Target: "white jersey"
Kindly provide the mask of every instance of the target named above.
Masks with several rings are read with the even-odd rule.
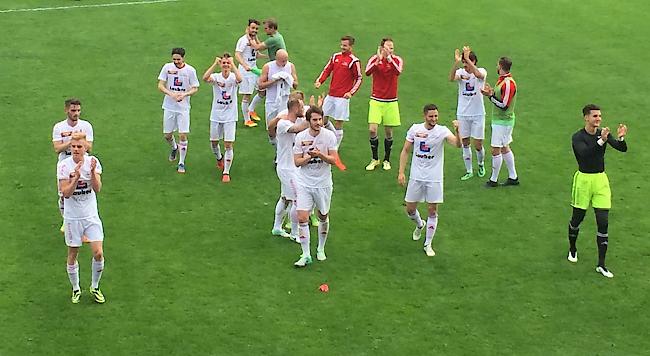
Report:
[[[480,90],[482,89],[487,78],[487,71],[483,68],[477,68],[484,75],[484,79],[479,79],[472,73],[467,72],[464,68],[456,69],[455,75],[461,77],[458,81],[458,93],[457,116],[472,116],[485,115],[485,110],[483,102],[483,96]]]
[[[413,143],[413,151],[410,172],[410,180],[430,182],[443,182],[444,153],[444,142],[447,137],[452,134],[448,128],[440,125],[436,125],[430,130],[426,128],[424,123],[419,124],[413,124],[406,134],[406,141]]]
[[[91,161],[93,158],[97,160],[96,173],[102,174],[102,167],[98,159],[94,157],[86,155],[83,163],[80,169],[80,176],[72,196],[64,199],[64,219],[73,220],[87,219],[98,216],[96,194],[92,188],[91,183]],[[68,179],[75,169],[76,165],[72,157],[69,157],[58,163],[57,168],[57,177],[59,180]]]
[[[239,38],[237,42],[235,51],[241,53],[244,60],[249,67],[257,67],[256,61],[257,51],[249,45],[249,38],[246,34]],[[247,72],[241,64],[239,64],[239,69],[242,74]]]
[[[296,134],[288,131],[293,125],[300,125],[305,121],[304,118],[297,118],[295,123],[287,119],[280,119],[277,124],[276,129],[276,135],[277,143],[276,147],[277,153],[277,169],[286,169],[297,170],[297,168],[294,161],[293,150]]]
[[[209,77],[214,81],[209,84],[213,84],[213,99],[210,120],[216,122],[227,122],[238,121],[237,92],[238,84],[234,73],[230,72],[228,77],[225,79],[222,73],[214,73]]]
[[[317,136],[312,136],[309,129],[303,131],[297,134],[295,138],[293,152],[295,154],[305,156],[307,152],[316,148],[322,153],[327,154],[331,150],[336,150],[337,141],[335,134],[328,130],[321,128]],[[331,165],[319,158],[313,158],[305,165],[299,167],[298,176],[299,183],[303,186],[313,188],[324,188],[332,186]]]
[[[93,143],[93,129],[91,124],[87,121],[79,119],[75,125],[76,126],[70,126],[67,119],[62,121],[55,124],[53,128],[52,141],[55,142],[63,141],[65,143],[70,141],[73,133],[78,132],[82,132],[86,134],[86,140]],[[59,153],[58,158],[58,162],[60,162],[67,158],[71,156],[71,151],[69,147],[68,149]]]
[[[284,80],[280,80],[266,88],[266,102],[276,102],[280,96],[288,96],[290,92],[291,88],[289,84]],[[268,80],[272,79],[273,75],[278,73],[283,72],[287,73],[290,78],[291,74],[292,63],[288,61],[283,67],[277,65],[276,61],[268,62]],[[286,106],[282,109],[286,108]]]
[[[199,87],[200,84],[197,77],[195,69],[190,65],[186,63],[182,68],[178,69],[174,63],[168,63],[163,66],[159,75],[158,80],[166,81],[166,88],[173,92],[187,92],[194,87]],[[176,112],[188,112],[190,109],[190,97],[185,97],[182,101],[178,102],[168,95],[165,95],[162,106],[163,109]]]

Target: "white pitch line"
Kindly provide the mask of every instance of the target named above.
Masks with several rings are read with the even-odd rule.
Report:
[[[178,0],[146,0],[144,1],[129,2],[111,3],[100,4],[78,5],[55,7],[30,8],[16,9],[12,9],[0,10],[0,13],[23,12],[50,11],[48,10],[61,10],[79,8],[111,7],[114,6],[135,5],[160,3],[173,2],[180,1]]]

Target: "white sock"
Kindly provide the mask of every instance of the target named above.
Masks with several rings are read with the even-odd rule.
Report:
[[[224,165],[224,169],[223,173],[225,174],[229,174],[229,173],[232,163],[234,155],[234,152],[232,147],[225,149],[225,153],[224,156],[225,160]]]
[[[483,147],[482,146],[481,150],[475,150],[478,164],[479,165],[483,166],[484,164],[485,151]]]
[[[186,140],[184,141],[180,141],[179,143],[180,153],[179,164],[184,164],[187,153],[188,141]]]
[[[507,167],[510,180],[511,179],[517,179],[517,175],[515,167],[515,159],[514,155],[512,151],[507,152],[509,153],[502,154],[503,160],[505,163]]]
[[[253,98],[248,107],[248,110],[251,111],[255,111],[256,106],[257,106],[262,99],[259,95],[259,93],[257,93]]]
[[[438,216],[436,213],[434,216],[429,216],[427,220],[427,225],[426,236],[424,244],[424,246],[430,245],[431,244],[435,234],[437,226],[438,218],[437,220]]]
[[[344,133],[343,129],[335,129],[335,133],[337,141],[337,147],[339,147],[342,141],[344,134]]]
[[[70,282],[73,290],[80,290],[79,281],[79,266],[77,261],[76,260],[74,265],[67,265],[67,271]]]
[[[495,156],[493,154],[492,159],[492,174],[490,180],[497,183],[499,174],[503,159],[501,154],[499,154]]]
[[[177,144],[174,136],[172,135],[170,139],[165,138],[168,143],[173,150],[178,149],[178,145]]]
[[[296,204],[293,200],[290,205],[289,212],[289,216],[291,223],[291,235],[295,237],[299,237],[299,226],[297,216]]]
[[[320,220],[319,218],[318,235],[318,245],[317,249],[323,251],[327,240],[329,229],[329,219],[326,218],[325,220]]]
[[[250,120],[249,111],[249,102],[247,101],[242,100],[241,105],[242,114],[243,114],[244,121],[246,121]]]
[[[472,155],[470,146],[469,145],[467,146],[463,146],[462,149],[462,155],[464,163],[466,170],[467,173],[473,173],[472,160]]]
[[[96,261],[93,257],[92,262],[92,273],[91,288],[95,289],[99,288],[99,284],[104,267],[104,261],[103,257],[101,261]]]
[[[282,230],[282,224],[284,217],[287,212],[289,207],[286,201],[281,197],[277,201],[275,209],[275,215],[273,229],[276,230]]]
[[[211,145],[212,151],[214,154],[217,160],[221,160],[222,158],[222,156],[220,148],[218,141],[211,141]]]
[[[302,257],[311,256],[310,249],[310,233],[309,224],[310,223],[306,222],[304,223],[300,223],[299,226],[299,234],[300,242],[302,250]]]
[[[411,220],[412,220],[415,222],[416,226],[421,228],[423,225],[423,221],[421,218],[419,211],[418,212],[417,208],[413,214],[411,214],[407,212],[407,214]]]
[[[336,132],[336,128],[334,126],[332,122],[332,118],[331,120],[330,118],[325,126],[325,128],[333,132],[334,133]]]

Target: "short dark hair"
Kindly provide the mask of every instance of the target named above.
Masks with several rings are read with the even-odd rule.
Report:
[[[300,100],[301,100],[297,95],[293,96],[290,96],[288,101],[287,102],[287,108],[289,111],[293,108],[301,105]]]
[[[390,37],[386,37],[382,38],[382,39],[380,43],[380,46],[383,46],[385,43],[386,42],[390,41],[393,42],[393,39]]]
[[[512,64],[512,60],[508,57],[503,56],[505,57],[499,57],[499,62],[498,62],[501,67],[501,69],[507,72],[509,72],[511,68]]]
[[[76,98],[70,98],[65,100],[65,108],[69,108],[72,105],[79,105],[80,107],[81,103],[80,100]]]
[[[176,47],[178,48],[173,48],[171,52],[172,56],[175,54],[179,54],[182,57],[186,56],[185,55],[185,50],[184,48]]]
[[[425,114],[426,115],[428,111],[433,110],[438,110],[438,108],[436,104],[428,104],[423,107],[423,114]]]
[[[599,106],[595,104],[588,104],[584,106],[582,110],[583,116],[585,116],[589,115],[592,110],[601,110]]]
[[[278,23],[276,19],[274,18],[269,18],[264,21],[264,22],[269,28],[276,29],[277,31],[278,27]]]
[[[260,21],[256,19],[250,18],[248,20],[248,24],[249,26],[254,23],[258,25],[260,25]]]
[[[316,106],[311,105],[305,114],[306,121],[307,120],[311,120],[311,115],[314,113],[320,114],[322,116],[324,115],[322,109]]]
[[[354,45],[355,41],[355,38],[353,36],[349,35],[346,35],[340,38],[341,41],[348,41],[350,45]]]
[[[224,52],[221,57],[222,59],[227,58],[229,58],[233,56],[228,52]]]
[[[474,62],[474,64],[478,64],[478,59],[476,55],[473,51],[470,51],[468,57],[470,61]]]

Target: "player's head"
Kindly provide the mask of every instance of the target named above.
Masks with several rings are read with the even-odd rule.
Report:
[[[468,56],[469,60],[475,65],[479,64],[478,63],[478,60],[476,54],[472,51],[471,50]],[[464,69],[467,70],[469,69],[465,59],[463,55],[463,59],[462,60]]]
[[[347,35],[340,38],[340,48],[342,52],[347,53],[351,52],[353,46],[355,42],[355,38],[353,36]]]
[[[249,36],[254,37],[257,35],[259,29],[260,23],[260,21],[255,19],[251,19],[248,19],[248,25],[247,32]]]
[[[289,100],[291,100],[293,98],[299,99],[303,101],[304,103],[304,94],[302,91],[298,90],[295,90],[291,92],[289,96]]]
[[[178,47],[180,48],[173,48],[171,52],[172,58],[173,63],[178,67],[180,68],[182,67],[184,63],[185,50],[186,49]]]
[[[304,116],[304,103],[300,96],[296,95],[292,96],[290,94],[290,96],[287,103],[287,108],[289,113],[291,113],[297,117],[301,117]]]
[[[383,37],[380,43],[380,46],[384,48],[389,55],[392,55],[394,51],[394,43],[392,39],[393,38],[387,37],[384,38]]]
[[[585,120],[585,124],[592,127],[599,127],[602,119],[601,114],[601,110],[599,106],[595,104],[588,104],[583,107],[582,112]]]
[[[315,131],[320,131],[320,129],[323,125],[323,111],[318,107],[312,105],[307,111],[305,115],[306,120],[308,120],[310,128]]]
[[[264,21],[264,30],[267,35],[271,35],[278,31],[278,24],[276,19],[274,18],[269,18]]]
[[[231,61],[232,55],[228,52],[224,52],[221,57],[220,63],[220,67],[225,71],[229,71],[231,68]]]
[[[432,127],[436,125],[438,121],[438,115],[439,117],[438,109],[437,105],[433,104],[428,104],[424,106],[423,111],[424,123],[431,127]]]
[[[74,159],[77,160],[82,157],[86,152],[87,143],[86,140],[86,134],[82,132],[76,132],[72,134],[70,144],[70,148]]]
[[[500,57],[497,64],[497,70],[500,74],[504,74],[509,73],[512,65],[512,61],[510,58],[503,56],[505,57]]]
[[[281,67],[282,67],[287,64],[288,60],[288,53],[287,51],[283,49],[279,49],[276,53],[276,64]]]
[[[66,100],[65,101],[65,111],[68,119],[74,122],[75,122],[79,119],[81,110],[81,103],[79,99],[74,98],[70,98]]]

